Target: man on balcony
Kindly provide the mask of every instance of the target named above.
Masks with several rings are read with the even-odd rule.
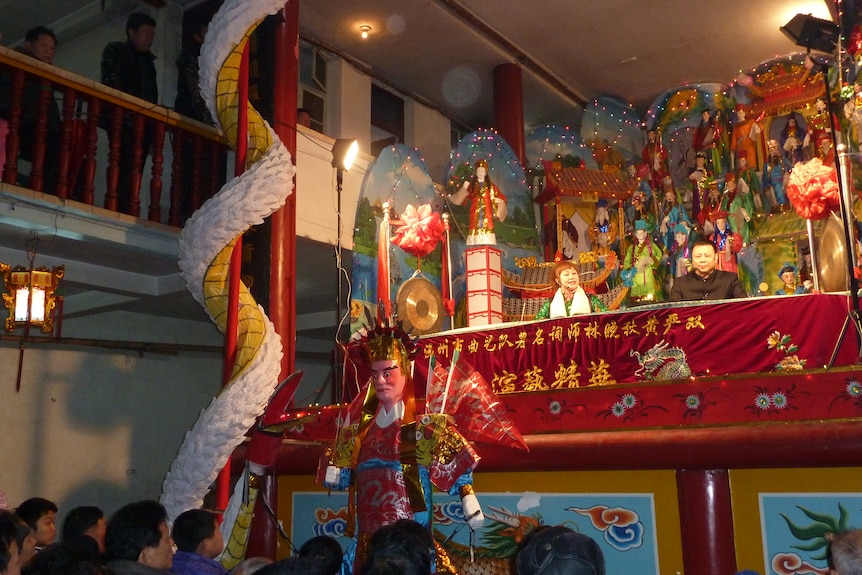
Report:
[[[43,166],[43,186],[41,191],[54,194],[57,181],[57,158],[59,154],[61,142],[61,118],[58,105],[49,84],[42,84],[37,77],[29,76],[25,82],[21,105],[21,115],[19,151],[21,159],[32,162],[34,158],[34,146],[36,142],[40,97],[44,90],[50,91],[47,108],[47,119],[45,139],[45,160]],[[39,60],[47,64],[53,64],[56,46],[56,38],[52,30],[44,26],[38,26],[27,31],[22,46],[16,50],[20,53]],[[0,117],[8,120],[11,108],[11,76],[4,75],[0,80]],[[0,161],[0,167],[6,161],[4,156]],[[25,186],[29,183],[21,181]]]
[[[127,40],[123,42],[111,42],[103,50],[101,62],[101,79],[104,84],[155,104],[159,103],[156,71],[154,63],[155,57],[150,50],[153,44],[156,21],[144,13],[133,13],[128,17],[126,25]],[[152,143],[152,135],[150,130],[145,130],[141,144],[141,172],[137,173],[134,182],[132,175],[135,147],[134,128],[134,114],[127,111],[124,115],[120,140],[119,176],[117,190],[119,211],[138,216],[139,206],[137,199],[132,206],[131,190],[133,184],[139,189],[142,169]]]

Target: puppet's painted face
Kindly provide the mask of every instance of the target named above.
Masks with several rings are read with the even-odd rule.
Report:
[[[781,279],[785,284],[790,285],[794,283],[796,278],[795,274],[792,270],[788,270],[781,274]]]
[[[487,170],[484,166],[480,166],[476,168],[476,175],[477,179],[482,180],[484,180],[487,174]]]
[[[389,410],[402,399],[406,382],[406,378],[395,360],[380,360],[372,362],[372,380],[378,400]]]
[[[685,243],[687,238],[687,234],[683,233],[679,232],[681,233],[676,233],[674,237],[676,242],[679,246],[683,246]]]

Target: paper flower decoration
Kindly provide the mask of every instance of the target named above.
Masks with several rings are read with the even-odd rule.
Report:
[[[416,208],[408,203],[404,212],[400,217],[402,223],[397,229],[391,241],[402,249],[418,258],[426,256],[434,249],[445,231],[444,225],[438,213],[433,211],[428,203]]]
[[[797,163],[790,174],[787,186],[787,194],[796,212],[803,218],[813,220],[822,219],[839,206],[839,191],[836,170],[823,164],[819,158],[814,158],[806,162]]]

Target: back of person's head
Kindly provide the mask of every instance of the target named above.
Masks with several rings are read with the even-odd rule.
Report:
[[[831,543],[830,550],[830,565],[838,575],[862,575],[862,530],[856,529],[841,533],[834,537]]]
[[[25,33],[24,41],[30,43],[36,42],[40,36],[45,35],[49,36],[53,39],[56,45],[56,38],[55,34],[52,29],[45,26],[37,26],[30,29]]]
[[[322,573],[317,565],[313,563],[310,559],[296,556],[292,556],[269,564],[256,571],[256,575],[322,575]]]
[[[252,575],[256,573],[264,567],[274,562],[266,557],[251,557],[242,561],[230,570],[230,575]]]
[[[305,542],[300,548],[298,552],[298,557],[307,558],[319,566],[321,575],[336,575],[340,570],[342,563],[343,552],[340,545],[334,538],[327,536],[316,536]]]
[[[182,513],[174,520],[172,535],[178,550],[186,552],[196,552],[200,543],[207,539],[212,537],[217,527],[217,516],[209,511],[201,509],[192,509]]]
[[[130,30],[137,31],[143,24],[151,27],[156,27],[156,21],[148,15],[143,13],[131,13],[127,19],[126,26],[126,31]]]
[[[26,500],[19,505],[15,510],[16,515],[34,530],[37,530],[37,523],[40,518],[50,512],[56,513],[58,510],[56,504],[49,500],[39,497],[35,497]]]
[[[160,528],[162,524],[167,522],[167,514],[165,508],[156,501],[145,500],[126,505],[115,512],[108,522],[106,536],[106,548],[108,556],[112,559],[137,561],[144,548],[158,546],[162,536]]]
[[[17,520],[13,514],[4,510],[0,515],[0,573],[6,572],[12,560],[13,553],[17,557],[19,550],[17,540],[18,533]],[[14,546],[17,551],[12,551]]]
[[[429,536],[421,534],[419,530],[408,526],[417,523],[409,520],[403,520],[380,528],[372,535],[369,545],[368,554],[362,571],[364,575],[429,575],[431,571],[432,556],[432,548],[429,544]],[[425,529],[417,524],[420,530]]]
[[[529,533],[520,546],[516,559],[517,575],[605,575],[605,564],[603,554],[597,543],[590,537],[560,525],[538,527]]]
[[[26,571],[27,575],[104,575],[109,573],[102,565],[80,550],[65,543],[50,545],[35,556],[27,566]]]
[[[100,508],[93,506],[80,506],[74,508],[69,512],[64,521],[62,531],[62,541],[66,542],[77,538],[85,534],[85,532],[98,524],[100,519],[104,518],[104,513]]]

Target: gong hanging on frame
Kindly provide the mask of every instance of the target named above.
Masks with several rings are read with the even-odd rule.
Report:
[[[843,224],[838,216],[833,213],[828,217],[823,226],[818,247],[818,258],[817,262],[820,275],[820,287],[823,292],[839,292],[848,289],[849,283],[849,275]]]
[[[418,276],[405,281],[398,290],[396,297],[397,310],[399,319],[402,320],[404,329],[413,335],[422,335],[439,332],[442,328],[445,314],[442,298],[439,291],[430,281],[423,277]]]

